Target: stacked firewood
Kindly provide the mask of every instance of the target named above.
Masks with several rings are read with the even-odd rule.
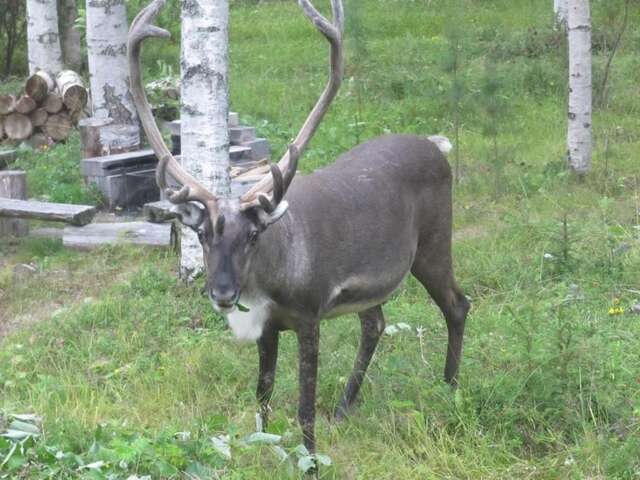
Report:
[[[83,83],[81,78],[76,72],[69,70],[62,71],[55,76],[41,70],[30,76],[25,83],[24,90],[21,95],[0,95],[0,140],[9,143],[15,143],[26,141],[35,147],[66,140],[72,129],[84,115],[84,110],[88,100],[88,92]]]

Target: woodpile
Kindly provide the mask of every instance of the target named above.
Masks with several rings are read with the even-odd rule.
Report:
[[[39,70],[28,78],[24,87],[24,91],[17,95],[0,95],[0,143],[7,143],[14,144],[19,142],[26,141],[35,148],[66,140],[72,129],[84,115],[84,110],[88,101],[88,92],[81,78],[76,72],[69,70],[60,71],[55,77],[45,71]]]

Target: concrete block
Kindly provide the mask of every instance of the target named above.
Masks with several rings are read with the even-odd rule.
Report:
[[[251,158],[253,161],[257,161],[270,158],[270,145],[268,141],[264,138],[257,138],[254,140],[250,141],[243,144],[243,146],[250,148],[252,152],[251,154]]]
[[[237,127],[229,127],[229,133],[230,143],[233,145],[243,145],[256,139],[256,135],[255,128],[246,126],[241,126]]]

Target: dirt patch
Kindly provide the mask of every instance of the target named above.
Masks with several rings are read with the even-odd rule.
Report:
[[[8,287],[0,290],[0,344],[6,336],[19,330],[49,319],[61,309],[71,309],[85,301],[90,297],[95,297],[105,290],[128,279],[138,269],[135,262],[124,262],[117,267],[102,268],[102,265],[96,267],[90,255],[71,270],[60,268],[35,272],[27,277],[20,278],[13,276]],[[4,258],[4,272],[12,271],[16,264]]]

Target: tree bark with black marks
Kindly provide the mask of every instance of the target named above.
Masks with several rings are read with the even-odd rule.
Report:
[[[56,0],[27,0],[28,31],[28,55],[29,71],[32,76],[38,69],[41,69],[55,74],[62,69],[62,55],[59,36],[57,4]]]
[[[87,0],[86,7],[88,61],[89,65],[92,108],[94,117],[111,119],[117,124],[137,125],[137,116],[129,90],[129,77],[126,46],[128,30],[128,25],[125,0]]]
[[[184,167],[218,197],[230,196],[228,110],[228,36],[229,0],[187,0],[183,2],[182,13],[181,91],[182,99],[181,121],[182,163]],[[184,279],[190,280],[203,269],[202,249],[195,233],[190,228],[183,228],[181,243],[181,274]]]
[[[569,86],[568,131],[567,139],[568,149],[568,165],[573,172],[580,175],[586,174],[591,168],[592,150],[592,61],[591,20],[589,0],[569,0],[568,28],[569,64]]]

